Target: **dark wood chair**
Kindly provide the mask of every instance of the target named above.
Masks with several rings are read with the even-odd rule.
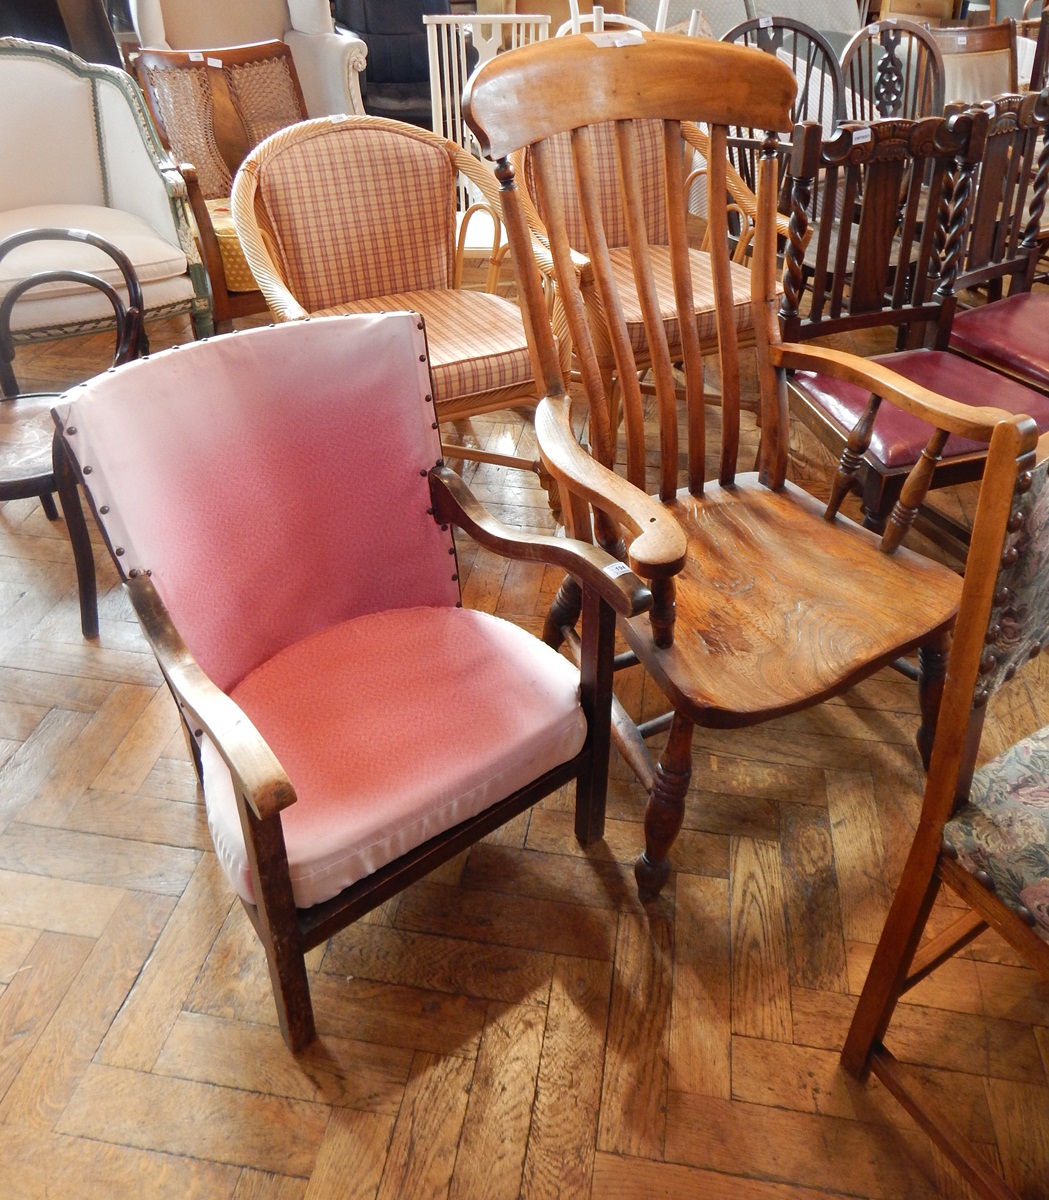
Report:
[[[48,519],[56,521],[58,514],[52,495],[58,491],[73,551],[79,589],[82,633],[86,637],[98,636],[97,597],[93,553],[75,481],[53,463],[52,446],[55,429],[49,411],[56,398],[53,394],[20,394],[13,370],[14,342],[11,330],[12,311],[23,294],[36,287],[70,283],[97,289],[108,298],[113,308],[116,328],[115,366],[131,360],[147,348],[142,320],[143,304],[139,280],[128,258],[119,249],[92,233],[59,229],[36,229],[18,233],[0,241],[0,260],[21,245],[42,240],[88,242],[111,257],[127,294],[126,302],[110,281],[83,271],[50,270],[34,274],[10,287],[0,304],[0,501],[38,497]]]
[[[58,452],[82,481],[137,613],[178,705],[200,775],[216,852],[265,945],[281,1031],[294,1051],[316,1036],[304,953],[556,788],[575,781],[577,835],[586,843],[602,835],[609,742],[609,696],[616,614],[632,616],[650,603],[649,592],[619,563],[590,545],[509,530],[490,517],[442,462],[422,320],[403,312],[317,319],[244,332],[176,349],[95,379],[57,407]],[[584,590],[586,650],[580,670],[517,625],[461,607],[452,525],[495,553],[570,569]]]
[[[199,51],[144,50],[133,56],[133,67],[162,141],[180,166],[199,236],[202,256],[211,285],[216,331],[228,332],[236,318],[266,311],[266,303],[243,256],[229,205],[233,176],[249,152],[269,135],[307,117],[306,107],[291,53],[285,42],[271,42]]]
[[[942,56],[934,38],[926,27],[905,18],[892,18],[867,25],[852,37],[842,52],[841,65],[845,88],[845,114],[847,119],[864,121],[891,117],[914,118],[942,113],[944,105],[944,77]]]
[[[946,640],[956,612],[961,583],[953,571],[898,546],[898,534],[880,539],[788,482],[786,370],[822,370],[858,384],[939,428],[986,442],[1003,414],[994,409],[967,411],[877,365],[843,352],[782,343],[776,318],[777,136],[769,134],[762,158],[752,268],[746,277],[755,333],[762,436],[757,471],[736,469],[740,443],[739,335],[724,212],[712,206],[711,273],[715,286],[722,397],[717,408],[704,406],[702,358],[695,321],[684,208],[681,122],[706,122],[710,133],[711,193],[724,189],[726,145],[731,125],[788,131],[796,84],[787,64],[734,45],[649,33],[610,52],[585,38],[555,39],[499,57],[480,68],[467,88],[467,117],[503,183],[504,215],[545,395],[536,418],[542,456],[560,486],[569,533],[615,548],[654,589],[652,616],[619,623],[630,650],[619,662],[640,662],[665,695],[671,712],[640,726],[618,702],[612,713],[615,742],[649,792],[645,850],[636,867],[642,897],[653,898],[669,875],[668,853],[680,827],[692,768],[693,726],[743,728],[820,703],[916,648],[922,659],[923,745],[931,739]],[[526,217],[509,156],[528,145],[548,213],[551,251],[588,402],[590,452],[577,442],[538,270],[531,257]],[[614,121],[619,201],[630,229],[629,249],[657,395],[646,411],[636,381],[634,351],[605,243],[592,173],[592,126]],[[666,184],[671,293],[676,296],[686,406],[678,406],[675,358],[660,309],[643,222],[637,124],[658,122]],[[626,478],[614,470],[617,452],[584,300],[563,218],[566,191],[582,206],[591,235],[589,271],[609,317],[623,397]],[[568,579],[548,616],[546,637],[553,644],[578,645],[579,587]],[[568,134],[574,168],[568,177],[550,172],[549,139]],[[919,468],[903,496],[907,505],[918,504],[927,484]],[[644,738],[668,734],[655,764]],[[684,414],[688,434],[679,439],[679,412]]]
[[[85,61],[123,68],[122,56],[103,0],[6,0],[0,8],[0,34],[58,46],[71,51]]]
[[[1031,420],[1015,418],[996,428],[988,451],[986,476],[977,507],[965,579],[918,827],[843,1050],[842,1063],[859,1079],[873,1072],[962,1175],[975,1194],[990,1200],[1043,1195],[1048,1163],[1044,1143],[1012,1158],[1003,1153],[1004,1180],[959,1128],[957,1118],[929,1093],[927,1082],[893,1054],[892,1021],[900,997],[990,926],[1049,982],[1049,730],[1041,729],[975,770],[986,712],[994,695],[1049,639],[1049,554],[1049,484],[1045,446]],[[939,914],[954,919],[930,933],[927,922],[941,888],[949,893],[953,907]],[[921,1056],[914,1030],[894,1047],[905,1058]]]
[[[805,340],[865,328],[894,328],[898,345],[916,345],[872,360],[970,409],[990,404],[1010,412],[1033,415],[1042,429],[1049,429],[1048,397],[1015,380],[947,353],[957,289],[1023,270],[1031,255],[1014,232],[1027,213],[1032,120],[1040,98],[1002,98],[992,120],[984,109],[976,114],[980,138],[960,141],[958,121],[972,121],[972,116],[847,125],[829,142],[813,124],[797,136],[791,167],[792,219],[780,315],[786,340]],[[835,506],[851,488],[860,492],[867,527],[884,530],[916,463],[926,459],[931,488],[978,479],[983,469],[984,447],[958,437],[936,445],[929,425],[891,407],[883,410],[865,386],[811,372],[798,372],[788,380],[791,410],[839,460],[833,488]],[[824,221],[805,247],[812,188],[821,190],[821,210],[849,212],[851,221]],[[950,224],[937,242],[937,221],[929,218],[943,208]],[[966,531],[948,523],[954,547]]]
[[[1049,294],[1032,288],[1045,242],[1045,187],[1049,174],[1049,95],[1030,94],[1022,99],[1001,97],[994,101],[992,125],[1004,128],[1000,149],[990,148],[971,224],[960,285],[986,288],[990,302],[956,312],[949,341],[951,350],[1049,395],[1049,350],[1045,335],[1049,314]],[[1001,213],[1012,213],[1013,220],[1001,220]],[[1011,198],[1019,194],[1020,206]]]

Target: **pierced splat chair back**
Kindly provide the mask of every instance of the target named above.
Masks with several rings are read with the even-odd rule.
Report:
[[[709,194],[725,195],[728,126],[742,124],[787,130],[796,84],[787,65],[769,56],[698,39],[636,33],[621,46],[601,36],[556,40],[501,56],[483,69],[491,89],[530,79],[529,102],[501,119],[487,106],[481,123],[470,117],[486,154],[499,159],[511,246],[519,262],[531,262],[531,247],[525,243],[525,205],[516,191],[508,155],[526,147],[530,180],[547,227],[557,284],[589,403],[589,438],[594,458],[609,468],[615,463],[615,432],[611,424],[594,326],[587,318],[597,296],[603,315],[599,336],[610,344],[620,385],[626,440],[626,476],[646,491],[645,408],[638,380],[638,366],[651,364],[655,417],[660,427],[656,489],[663,500],[674,497],[685,473],[690,487],[701,492],[710,449],[713,474],[728,481],[736,470],[740,416],[739,331],[769,321],[775,289],[775,144],[770,140],[768,153],[772,184],[765,201],[764,239],[750,272],[730,262],[725,208],[714,204],[710,214],[710,258],[702,267],[716,294],[704,332],[696,318],[697,274],[685,195],[687,168],[682,123],[700,119],[709,123]],[[722,394],[720,446],[706,443],[703,369],[700,341],[705,331],[717,339]],[[534,322],[531,333],[537,378],[544,378],[547,395],[565,395],[549,326]],[[763,415],[770,482],[784,469],[775,460],[786,432],[774,403]],[[676,374],[684,379],[689,433],[679,445]],[[706,79],[711,71],[725,73],[724,103],[712,111]],[[644,45],[656,42],[670,67],[664,73]],[[555,87],[555,73],[573,71],[573,88]],[[624,71],[630,74],[630,87],[615,94]],[[538,274],[524,281],[538,299]],[[588,254],[584,267],[576,251]]]
[[[891,17],[867,26],[856,33],[842,52],[841,65],[845,88],[845,118],[851,120],[869,120],[892,117],[914,118],[941,114],[944,103],[944,69],[942,56],[934,38],[926,28],[916,22],[901,18]]]

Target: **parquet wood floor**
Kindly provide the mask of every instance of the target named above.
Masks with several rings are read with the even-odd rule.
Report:
[[[606,839],[586,853],[573,840],[570,796],[556,795],[310,955],[321,1040],[297,1060],[280,1041],[262,954],[216,863],[176,715],[107,562],[101,562],[101,635],[96,645],[81,640],[70,547],[34,502],[6,503],[0,520],[0,1196],[233,1200],[544,1200],[548,1198],[760,1200],[963,1197],[963,1188],[880,1085],[858,1086],[839,1071],[836,1058],[897,876],[919,802],[914,686],[887,671],[840,700],[751,732],[697,734],[693,793],[665,897],[646,911],[637,902],[630,865],[640,846],[643,797],[621,762],[615,761]],[[1029,1199],[1049,1197],[1049,991],[995,938],[988,936],[913,993],[897,1019],[896,1052],[921,1066],[965,1127]],[[554,573],[504,563],[462,542],[464,599],[535,629],[559,581]],[[1004,692],[987,726],[986,755],[1049,719],[1043,660]],[[478,494],[505,520],[540,530],[552,524],[534,480],[491,468],[469,471]],[[101,342],[88,340],[21,352],[17,365],[26,386],[56,386],[82,378],[105,363]],[[512,418],[477,421],[467,435],[512,449],[528,427]],[[656,711],[659,697],[635,676],[632,704]]]

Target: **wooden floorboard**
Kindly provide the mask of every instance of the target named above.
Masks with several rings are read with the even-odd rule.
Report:
[[[622,761],[613,759],[605,840],[584,851],[574,839],[571,789],[552,796],[308,956],[320,1040],[296,1059],[280,1039],[262,951],[215,858],[177,715],[107,560],[99,553],[101,633],[96,644],[80,638],[74,570],[62,523],[50,524],[34,500],[0,507],[0,1198],[141,1196],[150,1200],[570,1200],[679,1200],[953,1199],[965,1195],[950,1169],[878,1082],[859,1085],[838,1068],[840,1048],[911,836],[921,785],[914,686],[888,670],[827,705],[748,732],[698,731],[685,821],[663,898],[646,910],[638,902],[631,865],[641,845],[644,797]],[[1026,1200],[1049,1199],[1049,989],[990,933],[908,996],[894,1025],[894,1043]],[[500,560],[464,540],[459,558],[464,600],[536,631],[560,581],[557,572]],[[549,532],[554,524],[536,478],[470,463],[463,472],[491,509],[520,527]],[[996,704],[988,720],[984,757],[1049,719],[1049,664],[1039,660]],[[105,365],[105,338],[21,350],[16,363],[27,386],[62,387]],[[456,431],[473,445],[532,446],[527,419],[499,414]],[[623,679],[627,704],[656,714],[660,695],[636,669]],[[799,475],[821,483],[824,465],[812,443],[796,432]],[[152,334],[155,348],[187,334],[176,321]]]

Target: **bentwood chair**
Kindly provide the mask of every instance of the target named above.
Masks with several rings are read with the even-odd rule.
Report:
[[[63,286],[90,287],[101,293],[112,306],[116,331],[116,345],[112,361],[114,366],[127,362],[147,349],[142,322],[143,303],[140,282],[127,256],[100,237],[80,230],[35,229],[0,240],[0,262],[17,247],[39,241],[89,244],[112,260],[114,280],[74,269],[53,269],[39,273],[12,285],[0,302],[0,501],[37,497],[48,520],[58,520],[53,494],[59,493],[77,571],[82,631],[85,638],[98,636],[97,590],[92,548],[74,480],[54,462],[52,451],[54,429],[49,410],[56,397],[52,394],[20,394],[13,371],[14,345],[11,328],[13,310],[23,295],[36,288]],[[123,285],[127,303],[114,285],[117,279]]]
[[[852,37],[842,52],[841,65],[845,86],[845,114],[847,119],[865,121],[879,118],[900,117],[909,119],[940,114],[944,106],[944,71],[942,57],[936,40],[927,28],[904,18],[891,18],[865,26]]]
[[[440,422],[464,421],[475,415],[535,403],[536,389],[520,308],[494,293],[462,289],[462,262],[456,240],[455,189],[462,175],[498,210],[497,188],[491,171],[450,140],[408,124],[371,116],[303,122],[271,136],[249,155],[235,178],[232,200],[235,224],[249,265],[278,322],[311,316],[405,309],[417,310],[426,320],[436,408]],[[448,455],[534,470],[538,463],[466,445],[447,445]]]
[[[785,339],[805,340],[864,329],[896,329],[899,351],[876,356],[874,361],[970,410],[991,402],[1002,410],[1034,416],[1042,429],[1049,429],[1049,398],[1021,382],[947,352],[958,286],[985,283],[1008,272],[1024,274],[1032,250],[1018,244],[1027,214],[1033,141],[1040,133],[1040,97],[1001,97],[993,115],[979,109],[980,139],[964,142],[956,134],[974,115],[847,124],[829,141],[815,123],[803,128],[794,149],[790,173],[792,221],[780,315]],[[930,425],[873,398],[865,383],[798,371],[788,381],[791,410],[839,460],[832,488],[837,503],[851,488],[860,491],[866,525],[878,531],[884,530],[917,463],[925,461],[930,489],[970,481],[982,475],[986,449],[969,438],[930,442]],[[818,190],[820,211],[849,211],[852,221],[823,221],[805,248],[802,244],[813,190]],[[949,245],[934,216],[941,204],[950,204],[949,220],[956,237]],[[965,531],[949,525],[946,532],[964,541]]]
[[[1033,421],[1015,418],[996,427],[988,450],[986,480],[981,491],[919,823],[844,1046],[842,1065],[861,1080],[872,1072],[901,1103],[978,1196],[992,1200],[1042,1195],[1049,1161],[1044,1144],[1003,1137],[993,1112],[1004,1180],[959,1127],[958,1117],[930,1095],[927,1082],[900,1058],[921,1061],[921,1044],[912,1031],[906,1040],[893,1038],[893,1018],[904,995],[990,926],[1049,982],[1049,729],[1040,729],[976,769],[985,715],[998,689],[1044,647],[1049,634],[1049,487],[1046,437],[1039,440]],[[930,932],[929,921],[935,899],[945,891],[954,906],[939,913],[951,919]]]
[[[651,599],[635,577],[601,550],[571,541],[525,535],[496,523],[440,459],[423,325],[417,314],[389,313],[322,319],[237,333],[164,353],[98,377],[55,408],[59,452],[82,480],[134,607],[180,710],[199,774],[216,854],[265,945],[281,1030],[293,1051],[308,1045],[316,1033],[304,952],[553,790],[575,781],[577,834],[585,843],[601,837],[607,768],[609,697],[615,615],[639,612]],[[564,567],[580,580],[585,595],[587,652],[581,672],[530,634],[502,619],[461,607],[452,525],[497,554]]]
[[[266,311],[266,303],[246,263],[233,222],[230,200],[233,175],[249,151],[273,132],[307,118],[306,107],[291,53],[283,41],[200,51],[143,50],[133,58],[133,66],[160,137],[178,163],[186,185],[211,286],[216,331],[229,332],[234,318]]]
[[[669,877],[668,853],[681,825],[692,768],[693,727],[743,728],[820,703],[916,648],[922,663],[923,744],[930,740],[948,636],[962,586],[954,572],[850,521],[788,481],[787,370],[815,369],[858,383],[930,424],[986,442],[1005,415],[994,409],[966,411],[878,365],[839,351],[781,342],[776,315],[776,134],[770,132],[761,164],[752,269],[741,277],[729,270],[726,214],[712,206],[711,265],[722,396],[717,408],[704,406],[702,354],[693,309],[694,284],[683,203],[682,121],[708,124],[712,193],[723,189],[728,127],[742,124],[787,131],[797,82],[784,62],[740,47],[674,35],[644,34],[639,42],[609,51],[584,38],[555,39],[496,58],[478,71],[467,88],[467,117],[503,181],[504,215],[545,395],[536,414],[541,454],[560,487],[569,533],[615,548],[654,591],[651,616],[619,622],[630,652],[617,663],[640,662],[665,696],[670,712],[638,726],[623,703],[613,708],[615,742],[648,791],[646,846],[636,868],[642,897],[653,898]],[[551,251],[588,403],[589,452],[576,440],[539,272],[529,256],[528,229],[509,156],[527,145],[547,207]],[[608,219],[594,184],[594,126],[615,121],[616,202],[631,233],[623,255],[632,264],[656,395],[646,412],[638,386],[635,347],[625,318],[629,310],[603,229]],[[740,443],[740,307],[744,303],[752,323],[760,401],[761,438],[757,470],[737,469]],[[598,291],[606,311],[623,396],[625,477],[614,470],[617,454],[584,287]],[[646,237],[640,153],[654,126],[661,151],[668,233],[663,267]],[[567,579],[548,617],[546,637],[553,644],[577,645],[578,587]],[[565,219],[570,194],[585,216],[592,253],[589,278],[579,278]],[[680,329],[669,332],[657,296],[657,269],[669,273]],[[561,137],[571,142],[571,172],[561,173],[550,140]],[[918,504],[926,486],[919,469],[903,494],[906,505]],[[668,734],[654,762],[645,737]],[[686,405],[677,403],[676,363],[684,380]]]

